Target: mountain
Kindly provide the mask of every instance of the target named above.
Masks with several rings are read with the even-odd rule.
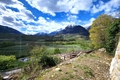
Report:
[[[12,28],[6,26],[0,25],[0,34],[22,34],[22,33]]]
[[[46,33],[49,31],[44,32],[40,32],[34,35],[39,35],[46,36],[44,35],[52,36],[58,34],[58,32],[62,30],[61,28],[57,30],[50,33]]]
[[[49,34],[50,35],[55,35],[60,31],[54,31]]]
[[[59,33],[61,30],[62,32],[62,28],[59,29],[50,33],[49,35],[55,35]]]
[[[88,32],[91,28],[91,27],[90,25],[87,29]]]
[[[83,27],[79,25],[70,25],[68,26],[64,29],[59,29],[50,33],[40,32],[34,35],[49,35],[50,36],[60,34],[79,34],[85,36],[89,36],[89,32]]]
[[[42,35],[48,35],[48,34],[44,32],[40,32],[34,35],[37,35],[35,36]]]
[[[79,25],[70,25],[68,26],[64,29],[57,33],[62,34],[79,34],[85,36],[89,36],[89,33],[86,29]]]

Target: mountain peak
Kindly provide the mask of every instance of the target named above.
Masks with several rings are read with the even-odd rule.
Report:
[[[89,32],[83,27],[79,25],[68,25],[66,28],[59,32],[59,34],[79,34],[85,36],[89,36]]]

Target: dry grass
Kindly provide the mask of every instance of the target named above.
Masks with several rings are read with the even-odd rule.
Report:
[[[74,58],[70,60],[64,62],[60,64],[55,67],[45,70],[42,73],[41,71],[42,76],[41,74],[38,78],[35,79],[38,80],[109,80],[109,68],[111,60],[112,57],[111,57],[104,53],[99,53],[95,52],[97,53],[91,54],[86,55],[84,54],[76,58]],[[54,69],[59,67],[60,69],[61,70],[57,71]]]

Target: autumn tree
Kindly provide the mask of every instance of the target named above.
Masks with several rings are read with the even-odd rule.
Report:
[[[107,34],[106,36],[106,31],[107,27],[111,26],[110,25],[114,20],[114,18],[108,15],[104,14],[100,15],[94,22],[93,20],[93,23],[89,32],[90,32],[90,36],[89,36],[91,40],[93,45],[94,45],[94,48],[98,48],[105,47],[106,40]]]

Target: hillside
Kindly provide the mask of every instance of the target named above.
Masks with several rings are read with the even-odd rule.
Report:
[[[111,59],[111,57],[105,54],[98,51],[98,53],[94,54],[93,53],[86,55],[88,54],[83,54],[80,56],[66,61],[60,64],[55,67],[48,69],[45,70],[40,73],[43,74],[38,76],[36,80],[108,80],[109,78],[109,67]]]
[[[42,70],[40,70],[29,72],[29,74],[23,74],[21,75],[20,73],[11,75],[11,79],[12,78],[16,80],[18,80],[18,77],[22,76],[24,77],[20,79],[31,80],[110,80],[109,70],[110,64],[112,57],[106,54],[104,50],[105,49],[99,49],[99,50],[91,52],[90,54],[84,53],[82,53],[77,57],[70,59],[68,59],[54,67]]]
[[[12,28],[5,26],[0,25],[0,34],[22,34],[22,33]]]

